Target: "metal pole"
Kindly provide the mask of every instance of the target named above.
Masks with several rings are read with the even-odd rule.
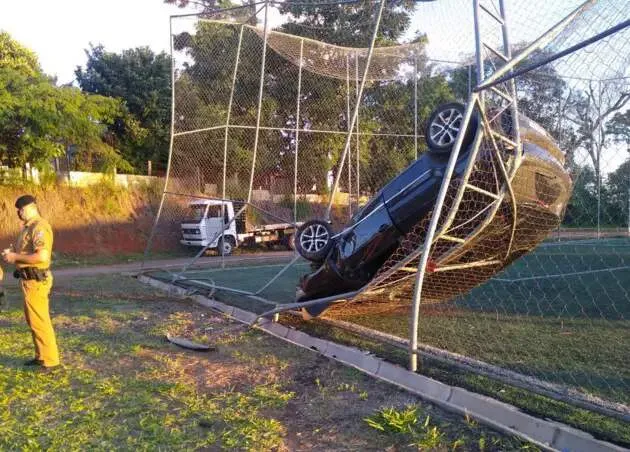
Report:
[[[234,215],[223,227],[220,233],[216,234],[201,251],[199,251],[191,261],[183,267],[179,274],[176,275],[177,279],[182,274],[199,259],[215,239],[224,234],[224,232],[239,216],[243,214],[250,205],[253,186],[254,175],[259,135],[261,114],[261,108],[262,102],[266,55],[268,32],[267,26],[268,6],[268,2],[266,2],[265,7],[264,34],[264,41],[261,68],[258,103],[257,114],[257,121],[255,131],[255,138],[249,187],[247,200],[242,207]]]
[[[235,62],[232,79],[230,96],[228,104],[225,129],[224,140],[223,165],[222,195],[222,199],[226,199],[226,189],[227,167],[227,155],[229,131],[235,86],[236,79],[240,62],[240,58],[244,28],[241,24]],[[221,265],[223,269],[225,267],[223,247],[221,247]],[[226,205],[222,201],[221,208],[222,213],[221,217],[225,218],[225,209]],[[220,243],[223,241],[225,228],[222,228]]]
[[[479,0],[473,0],[473,6],[475,34],[475,41],[476,61],[477,83],[479,84],[484,78],[484,64],[482,52],[482,47],[480,30],[479,9]]]
[[[522,67],[513,73],[508,75],[503,75],[497,79],[489,80],[477,89],[485,89],[513,78],[532,71],[540,67],[544,66],[565,56],[573,53],[593,43],[603,39],[630,26],[630,19],[629,19],[588,39],[568,48],[549,57],[543,59],[533,64]],[[549,42],[548,40],[545,44]]]
[[[255,138],[253,150],[252,166],[251,169],[249,187],[246,207],[251,201],[255,171],[260,129],[262,102],[264,90],[264,80],[266,64],[266,54],[268,38],[268,21],[269,1],[265,2],[263,50],[261,65],[261,71],[259,81],[258,103],[257,108],[257,114]]]
[[[148,239],[140,269],[143,270],[146,261],[151,248],[152,243],[163,208],[167,192],[170,173],[172,160],[174,135],[175,105],[175,66],[173,53],[174,45],[173,28],[172,24],[173,18],[171,17],[169,21],[170,45],[171,67],[171,119],[170,130],[169,151],[165,178],[165,182],[161,199],[152,228],[151,233]],[[68,164],[68,171],[70,171],[70,167]]]
[[[599,136],[602,125],[601,121],[596,130],[591,132],[591,138],[596,154],[596,159],[597,167],[596,171],[597,181],[597,239],[600,239],[601,235],[601,150],[600,145],[601,141]],[[598,117],[601,117],[602,89],[601,86],[601,81],[598,81],[598,92],[597,107]],[[597,142],[593,142],[595,137],[597,138]]]
[[[627,234],[629,238],[630,236],[630,160],[629,158],[627,165],[629,175],[628,178],[628,227]],[[630,141],[628,141],[627,144],[627,150],[630,155]]]
[[[477,85],[474,89],[475,93],[506,80],[499,80],[530,55],[537,50],[542,48],[550,42],[578,16],[588,6],[593,4],[595,0],[587,0],[572,12],[542,35],[502,67],[496,71],[486,80],[481,79],[477,80]],[[473,0],[475,5],[475,24],[478,24],[478,0]],[[508,77],[514,77],[520,74],[520,69]]]
[[[373,53],[374,47],[380,24],[386,0],[381,0],[381,2],[368,53],[365,67],[354,109],[351,122],[349,129],[353,129],[357,120],[360,106],[360,102],[365,85]],[[325,214],[325,219],[329,220],[335,194],[338,189],[341,176],[341,172],[350,147],[352,134],[348,133],[342,155],[340,159],[336,177],[335,178],[333,188],[331,192],[329,202]]]
[[[469,65],[468,68],[468,84],[467,89],[468,87],[467,94],[469,98],[472,92],[472,65]]]
[[[349,57],[347,54],[346,56],[346,114],[347,130],[350,135],[352,131],[349,127],[350,109],[350,100],[349,61]],[[348,160],[348,184],[349,206],[349,216],[352,217],[352,197],[351,168],[351,150],[350,152],[350,156]]]
[[[510,95],[512,96],[511,108],[514,136],[515,141],[517,144],[517,149],[521,143],[520,138],[520,132],[517,101],[516,82],[513,77],[509,82]],[[502,27],[502,31],[504,47],[504,54],[508,59],[512,59],[512,54],[509,37],[507,12],[505,4],[505,0],[499,0],[499,6],[501,15],[503,20]]]
[[[415,158],[417,161],[418,155],[418,56],[416,52],[414,52],[414,114],[414,144]]]
[[[357,166],[356,168],[357,172],[356,176],[357,190],[357,208],[359,204],[360,194],[360,133],[360,119],[357,115],[356,124],[356,143]],[[359,65],[358,54],[355,53],[355,92],[358,99],[359,93]]]
[[[479,98],[477,93],[473,93],[468,101],[464,117],[462,121],[462,129],[458,135],[452,151],[444,174],[444,178],[438,195],[424,242],[423,249],[415,281],[414,291],[412,301],[412,315],[410,333],[410,370],[415,372],[417,368],[418,336],[421,297],[426,267],[437,227],[437,225],[444,203],[454,169],[462,144],[465,133],[463,133],[467,128]]]
[[[303,53],[303,49],[304,39],[301,39],[300,44],[300,52],[299,65],[296,110],[295,129],[295,149],[294,172],[294,223],[297,223],[297,196],[298,162],[299,142],[300,120],[301,94],[302,71],[303,61],[302,63]]]

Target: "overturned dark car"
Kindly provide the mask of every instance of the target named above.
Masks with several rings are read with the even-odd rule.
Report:
[[[494,115],[494,122],[483,121],[478,114],[474,114],[464,134],[462,145],[455,167],[438,227],[442,229],[432,248],[423,295],[434,301],[446,301],[484,282],[517,258],[534,248],[559,224],[571,193],[571,181],[565,167],[564,154],[548,133],[540,125],[519,114],[521,147],[516,145],[509,114]],[[418,260],[400,264],[421,246],[440,190],[451,151],[463,122],[465,107],[457,102],[439,106],[429,120],[425,136],[429,150],[381,189],[351,220],[341,232],[334,233],[328,222],[313,219],[300,227],[296,235],[296,248],[301,255],[313,263],[314,271],[301,279],[297,292],[297,302],[314,300],[357,291],[377,280],[381,287],[394,284],[409,284]],[[308,316],[317,316],[329,306],[328,301],[305,308]]]

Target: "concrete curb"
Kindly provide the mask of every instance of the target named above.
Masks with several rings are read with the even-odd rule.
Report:
[[[361,350],[311,336],[298,330],[293,329],[267,319],[262,319],[256,327],[276,337],[293,344],[316,352],[357,369],[369,375],[400,387],[450,411],[468,415],[483,423],[506,433],[519,436],[547,450],[580,452],[615,451],[627,451],[627,449],[596,439],[590,434],[556,422],[540,419],[522,412],[516,407],[500,401],[456,387],[445,384],[388,362]],[[210,299],[202,295],[190,295],[188,290],[140,274],[138,280],[171,294],[190,298],[200,305],[222,312],[240,322],[250,324],[256,319],[256,314]]]

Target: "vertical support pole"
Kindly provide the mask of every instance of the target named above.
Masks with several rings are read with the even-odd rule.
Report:
[[[252,160],[252,164],[249,185],[247,200],[241,208],[240,208],[223,228],[220,234],[222,235],[227,227],[236,222],[236,218],[245,213],[250,204],[252,194],[257,152],[259,138],[262,98],[263,94],[267,44],[268,34],[268,21],[267,23],[269,5],[268,0],[265,4],[264,29],[264,39],[261,69],[257,111],[257,119],[255,133],[255,139]],[[195,263],[208,248],[208,247],[219,235],[215,235],[203,249],[197,253],[193,259],[183,267],[181,271],[173,277],[173,282],[177,279],[190,267]]]
[[[417,52],[414,52],[414,97],[413,95],[414,101],[414,143],[415,159],[418,160],[418,57]]]
[[[483,61],[482,48],[481,37],[480,20],[479,15],[480,11],[479,0],[473,0],[473,15],[474,19],[475,39],[476,65],[477,85],[481,84],[485,77],[484,60]],[[479,97],[480,101],[480,104],[483,105],[483,98],[484,96],[482,92]]]
[[[301,98],[301,92],[303,57],[303,51],[304,41],[303,37],[300,41],[300,50],[299,65],[296,110],[295,129],[295,148],[294,171],[294,223],[297,223],[297,195],[298,163],[299,143]]]
[[[456,162],[459,155],[465,133],[459,133],[450,155],[438,196],[433,211],[423,246],[423,250],[416,275],[414,290],[412,300],[412,312],[410,330],[410,361],[409,366],[411,371],[417,371],[418,364],[417,360],[418,350],[418,336],[420,309],[422,290],[428,260],[437,228],[438,219],[439,220]],[[479,93],[475,93],[469,98],[462,123],[462,129],[465,130],[471,120],[472,114],[477,105],[479,97]]]
[[[170,130],[169,151],[163,192],[150,235],[148,239],[140,269],[142,271],[149,254],[156,231],[158,223],[160,219],[164,204],[167,192],[171,168],[173,150],[174,134],[175,104],[175,66],[173,52],[174,48],[173,23],[173,17],[170,17],[169,22],[170,46],[171,68],[171,117]],[[70,171],[70,166],[68,166],[68,171]]]
[[[222,186],[222,192],[221,217],[225,219],[225,211],[226,205],[224,201],[227,199],[226,189],[227,169],[227,160],[228,142],[231,118],[236,79],[240,63],[240,59],[244,29],[244,25],[241,25],[240,29],[236,55],[231,84],[231,88],[227,111],[224,136],[223,163]],[[225,262],[223,248],[222,246],[220,250],[221,260],[221,268],[225,268]],[[221,232],[219,243],[222,243],[224,238],[225,224],[224,225]]]
[[[468,71],[467,90],[467,94],[469,98],[472,92],[472,65],[469,65],[468,67]]]
[[[376,39],[380,25],[386,0],[381,0],[379,10],[372,37],[363,74],[352,117],[350,129],[353,129],[356,123],[359,111],[360,102],[364,89],[374,49]],[[329,202],[325,214],[325,219],[329,220],[334,197],[338,189],[342,171],[351,143],[352,134],[348,133],[343,152],[339,162],[339,165],[330,196]]]
[[[360,196],[360,132],[360,119],[357,115],[356,124],[356,141],[355,143],[356,147],[357,163],[357,172],[356,176],[357,186],[357,205],[358,207]],[[359,96],[359,65],[358,54],[355,54],[355,92],[358,100]]]
[[[593,136],[591,138],[593,148],[596,153],[596,162],[597,166],[596,170],[597,182],[597,239],[599,240],[601,236],[601,149],[600,145],[601,141],[599,136],[602,126],[601,121],[596,130],[591,132]],[[598,92],[597,107],[598,117],[601,117],[602,89],[600,80],[598,83]],[[596,138],[597,142],[594,141]]]
[[[152,162],[153,161],[149,160],[147,162],[147,175],[150,176],[152,175]],[[55,162],[57,162],[57,159],[55,159]]]
[[[261,66],[261,71],[259,81],[259,86],[257,110],[257,114],[254,145],[253,150],[252,165],[251,169],[247,201],[247,205],[249,205],[251,201],[254,179],[258,146],[259,142],[262,103],[264,91],[264,80],[266,65],[266,55],[269,29],[268,31],[268,20],[269,2],[265,1],[264,18],[264,33],[263,48]]]
[[[202,183],[203,183],[202,179],[201,170],[199,166],[196,166],[196,173],[197,185],[197,189],[198,193],[203,193],[204,191]]]
[[[348,133],[351,134],[350,123],[349,121],[350,117],[350,80],[349,61],[349,57],[350,56],[346,55],[346,124]],[[351,160],[351,150],[350,155],[348,161],[348,184],[349,206],[349,216],[352,217],[352,192],[351,169],[352,165]]]
[[[627,162],[628,173],[628,177],[627,179],[628,185],[628,217],[627,232],[627,236],[630,237],[630,158]],[[627,150],[630,156],[630,141],[627,141]]]
[[[512,102],[510,107],[511,111],[513,124],[512,128],[514,135],[514,140],[517,144],[517,147],[520,147],[520,132],[517,101],[516,81],[513,77],[509,82],[510,95],[512,96]],[[508,60],[512,58],[512,55],[509,37],[508,23],[507,10],[505,4],[505,0],[499,0],[500,13],[503,19],[502,30],[504,49],[504,53]],[[523,154],[519,152],[518,155]]]

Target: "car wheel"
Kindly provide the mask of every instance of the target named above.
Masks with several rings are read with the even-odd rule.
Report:
[[[465,112],[465,107],[463,104],[454,102],[441,105],[432,113],[427,124],[425,135],[427,144],[431,153],[436,154],[448,155],[452,150],[462,126]],[[476,115],[472,115],[471,120],[465,133],[462,150],[466,148],[473,142],[478,122]]]
[[[323,261],[333,245],[332,238],[333,234],[332,229],[328,223],[320,220],[310,220],[302,225],[296,232],[295,245],[299,254],[306,259],[312,261]]]
[[[227,237],[224,237],[220,240],[218,250],[220,255],[227,256],[231,255],[236,245],[235,242],[234,238],[230,236],[225,236]]]

